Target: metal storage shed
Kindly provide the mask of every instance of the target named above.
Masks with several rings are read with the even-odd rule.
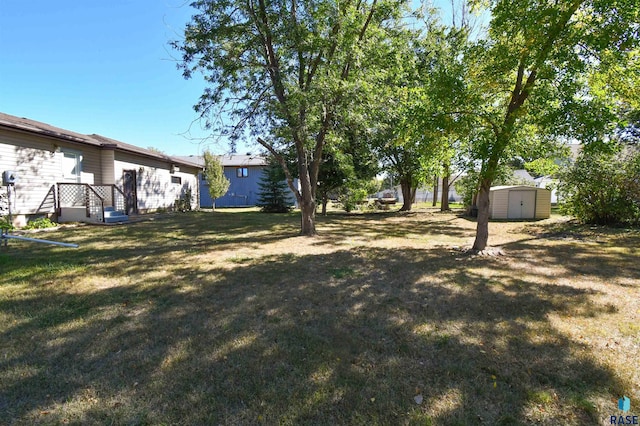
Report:
[[[542,219],[550,217],[551,205],[551,192],[547,189],[521,185],[516,186],[498,186],[490,188],[490,218],[495,219]]]

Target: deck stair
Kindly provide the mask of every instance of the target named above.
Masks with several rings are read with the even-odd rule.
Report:
[[[129,219],[128,215],[123,211],[118,211],[113,207],[104,207],[104,223],[110,223],[127,222]]]

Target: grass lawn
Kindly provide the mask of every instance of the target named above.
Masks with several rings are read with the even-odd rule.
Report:
[[[318,218],[318,238],[298,237],[299,215],[265,215],[250,209],[168,215],[124,226],[67,228],[31,236],[80,244],[79,250],[12,240],[0,250],[0,424],[369,424],[464,425],[554,424],[571,425],[609,424],[609,416],[618,415],[617,401],[623,394],[631,398],[631,414],[640,414],[640,230],[581,227],[559,216],[540,222],[490,223],[490,244],[502,246],[505,256],[472,257],[458,248],[471,246],[476,223],[457,216],[426,209],[411,213],[335,214]]]

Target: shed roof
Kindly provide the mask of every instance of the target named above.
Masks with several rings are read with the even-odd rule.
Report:
[[[534,186],[524,185],[505,185],[501,186],[495,186],[490,188],[490,191],[496,191],[498,190],[513,189],[531,190],[535,190],[540,189]]]
[[[198,163],[177,157],[170,156],[139,147],[99,135],[95,134],[89,135],[82,134],[53,126],[37,121],[22,117],[17,117],[0,112],[0,128],[10,129],[51,138],[53,139],[96,147],[112,147],[118,150],[134,153],[147,157],[162,160],[168,162],[195,167],[201,167]]]

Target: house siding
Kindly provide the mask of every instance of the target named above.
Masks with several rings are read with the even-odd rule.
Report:
[[[55,183],[64,181],[62,161],[65,151],[79,152],[82,156],[81,171],[81,183],[99,184],[100,168],[98,150],[69,143],[61,142],[44,137],[25,134],[0,129],[0,172],[7,170],[15,170],[18,175],[18,182],[15,186],[15,198],[12,204],[12,212],[17,216],[54,213],[53,207],[49,204],[40,208],[50,190]],[[18,223],[23,225],[27,218],[18,217]]]
[[[100,151],[101,174],[102,180],[101,184],[106,185],[110,185],[115,184],[115,172],[114,168],[115,160],[115,151],[112,149],[104,149]]]
[[[100,150],[96,148],[92,149],[91,147],[81,147],[83,148],[74,150],[79,151],[83,154],[82,162],[81,183],[93,184],[98,185],[102,184],[102,180],[100,156]]]
[[[258,185],[262,177],[265,166],[247,166],[240,165],[236,166],[225,166],[224,171],[225,177],[229,180],[230,184],[226,194],[216,199],[215,202],[216,207],[238,207],[255,206],[258,201],[260,189]],[[201,177],[201,186],[202,190],[201,199],[201,207],[208,208],[212,207],[213,201],[209,193],[208,186],[205,180]],[[237,177],[237,168],[247,168],[247,177]]]
[[[237,177],[237,169],[245,166],[232,167],[225,167],[224,174],[230,181],[229,189],[225,195],[217,200],[217,204],[221,206],[255,206],[258,201],[258,194],[260,190],[258,185],[263,174],[264,167],[247,167],[247,177]]]
[[[35,213],[51,187],[61,175],[61,165],[53,150],[53,144],[33,141],[28,140],[19,134],[11,134],[0,130],[0,173],[6,170],[12,170],[17,172],[18,180],[14,188],[11,210],[14,215],[22,215]],[[6,188],[2,186],[3,195],[6,195]]]
[[[135,170],[137,175],[137,183],[136,187],[138,208],[140,212],[151,212],[160,209],[173,207],[175,200],[185,193],[189,187],[192,191],[192,206],[197,208],[198,192],[197,185],[196,168],[191,168],[181,165],[181,170],[171,174],[171,165],[165,162],[128,153],[116,152],[114,165],[116,185],[122,188],[124,183],[123,174],[125,170]],[[181,184],[171,183],[171,176],[180,177]]]
[[[222,164],[225,176],[229,181],[229,187],[225,195],[218,197],[215,201],[215,207],[254,207],[259,201],[259,197],[261,190],[259,184],[263,176],[264,169],[267,167],[267,159],[262,155],[250,155],[252,154],[240,155],[232,154],[218,157]],[[200,195],[200,207],[205,208],[212,208],[214,200],[211,198],[208,185],[201,174],[198,178]],[[204,167],[204,159],[199,156],[183,156],[175,158],[194,163]],[[292,205],[297,206],[295,192],[288,190],[288,197]],[[239,168],[247,168],[247,176],[238,177],[237,172]],[[294,178],[293,185],[299,189],[299,180]]]

